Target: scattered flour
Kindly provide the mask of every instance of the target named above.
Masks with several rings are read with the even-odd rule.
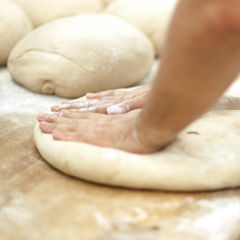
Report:
[[[99,211],[94,211],[94,217],[98,224],[103,227],[106,232],[98,239],[118,240],[143,239],[138,236],[139,232],[145,233],[146,239],[157,240],[167,239],[180,240],[201,240],[205,239],[210,240],[238,240],[240,236],[240,199],[236,197],[227,197],[210,200],[201,199],[198,201],[190,197],[185,197],[183,201],[178,202],[178,206],[173,205],[173,206],[183,208],[185,205],[187,209],[177,216],[169,218],[160,222],[155,222],[155,232],[151,226],[149,227],[143,226],[139,228],[139,224],[149,216],[144,210],[139,207],[134,208],[137,214],[135,218],[131,216],[131,210],[125,211],[118,210],[113,212],[111,217],[107,217]],[[161,205],[167,208],[171,207],[171,201],[167,204]]]
[[[33,113],[35,114],[39,112],[49,110],[50,106],[58,103],[64,99],[54,96],[50,96],[33,93],[11,80],[10,76],[6,68],[0,68],[0,103],[1,101],[0,108],[0,114],[7,113]]]

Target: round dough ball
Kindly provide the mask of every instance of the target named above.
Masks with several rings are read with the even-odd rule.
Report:
[[[102,147],[84,143],[65,141],[57,141],[53,139],[51,135],[42,133],[37,124],[35,128],[34,136],[35,142],[40,153],[46,160],[56,168],[65,173],[86,180],[109,185],[126,187],[144,189],[152,189],[178,191],[195,191],[212,190],[240,186],[240,150],[239,146],[240,138],[239,125],[240,111],[220,110],[222,111],[212,111],[205,115],[200,119],[185,129],[174,142],[162,150],[158,152],[150,154],[136,154],[110,148]]]
[[[36,27],[48,22],[59,18],[68,17],[84,13],[97,13],[103,10],[103,5],[101,0],[13,0],[18,3],[27,14],[31,20],[34,26]]]
[[[109,89],[127,87],[136,83],[143,79],[151,69],[154,61],[154,51],[151,43],[146,36],[134,27],[118,18],[110,15],[102,14],[97,14],[93,15],[84,15],[58,20],[44,25],[35,30],[18,43],[11,53],[8,63],[8,67],[11,75],[14,80],[35,92],[47,94],[55,94],[59,96],[72,98],[81,96],[89,92],[96,92]]]
[[[6,63],[8,57],[10,52],[17,42],[28,33],[32,30],[32,25],[30,21],[20,7],[18,6],[14,3],[9,0],[3,0],[1,1],[0,22],[0,37],[1,35],[0,42],[0,65],[2,65]]]
[[[157,55],[160,55],[163,48],[164,42],[166,35],[169,23],[175,8],[176,4],[178,0],[120,0],[116,0],[106,8],[105,12],[117,16],[130,23],[139,29],[148,36],[153,43]],[[155,36],[154,34],[157,30],[157,34]]]
[[[154,30],[152,35],[151,36],[151,40],[155,49],[156,54],[157,56],[161,56],[164,48],[168,30],[169,25],[175,8],[173,7],[171,8],[169,8],[168,14],[164,14],[160,15],[157,21],[158,22],[162,24],[157,25]]]
[[[103,1],[103,5],[106,6],[113,2],[114,1],[116,0],[101,0]]]

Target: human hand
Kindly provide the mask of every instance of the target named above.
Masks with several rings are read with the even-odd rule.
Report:
[[[105,147],[115,148],[136,153],[148,153],[155,152],[157,149],[146,145],[141,142],[135,126],[137,118],[141,110],[135,110],[124,114],[110,115],[93,113],[85,112],[86,113],[65,111],[49,114],[41,114],[38,116],[39,126],[42,132],[51,134],[55,140],[71,141],[87,143]]]
[[[128,112],[136,109],[143,108],[147,96],[150,90],[150,84],[145,86],[141,86],[130,90],[116,89],[118,90],[110,90],[97,93],[90,93],[86,94],[86,100],[81,100],[63,101],[62,104],[53,106],[51,109],[52,111],[57,112],[66,110],[70,110],[74,112],[90,112],[106,114],[120,114]]]

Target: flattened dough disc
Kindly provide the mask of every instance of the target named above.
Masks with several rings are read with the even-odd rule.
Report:
[[[34,132],[36,144],[42,156],[54,167],[67,174],[90,181],[109,185],[143,189],[153,189],[179,191],[191,191],[210,190],[230,187],[234,187],[240,185],[240,111],[220,110],[222,111],[212,111],[207,114],[183,131],[175,141],[163,150],[156,153],[144,155],[128,153],[124,151],[75,142],[56,141],[52,139],[51,135],[41,133],[37,124]]]

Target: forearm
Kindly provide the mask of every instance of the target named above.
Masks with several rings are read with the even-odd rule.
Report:
[[[231,13],[222,11],[226,4],[231,4],[229,1],[223,0],[220,5],[218,0],[209,1],[197,0],[182,0],[179,5],[170,27],[164,54],[162,60],[161,66],[146,104],[137,121],[137,130],[141,141],[156,148],[163,146],[175,138],[178,133],[190,123],[210,108],[236,77],[240,68],[240,45],[239,20],[232,21]],[[229,0],[239,4],[236,8],[240,6],[239,0]]]

